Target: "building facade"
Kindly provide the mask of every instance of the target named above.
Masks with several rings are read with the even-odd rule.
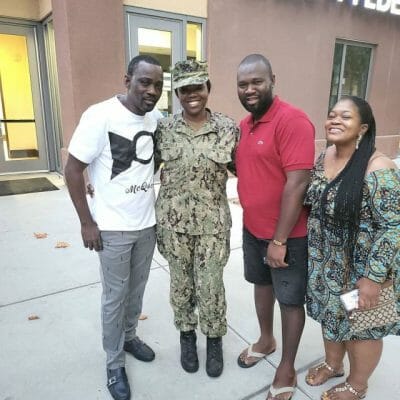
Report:
[[[270,59],[276,76],[275,91],[284,99],[304,109],[309,114],[316,127],[318,148],[325,146],[323,126],[329,107],[342,95],[351,94],[366,98],[373,108],[377,123],[377,147],[394,158],[398,152],[400,123],[400,0],[254,0],[246,2],[239,0],[211,0],[208,5],[207,33],[209,38],[208,53],[213,81],[213,104],[222,111],[237,117],[244,115],[236,98],[236,87],[225,83],[235,81],[237,63],[248,53],[262,53]],[[386,5],[382,11],[376,9],[377,5]]]
[[[179,60],[189,58],[208,59],[212,84],[210,107],[232,116],[238,121],[245,115],[236,95],[236,68],[241,59],[249,53],[262,53],[270,59],[277,78],[276,94],[302,108],[309,114],[317,129],[317,147],[325,146],[323,124],[329,107],[343,94],[354,94],[366,98],[374,109],[378,127],[378,148],[393,157],[397,156],[400,131],[400,11],[400,0],[250,0],[211,0],[84,0],[1,0],[0,10],[0,174],[39,171],[62,171],[69,141],[82,112],[91,104],[124,91],[122,80],[128,60],[138,54],[152,54],[160,60],[164,71],[164,91],[158,106],[165,115],[178,110],[177,101],[171,89],[169,67]]]

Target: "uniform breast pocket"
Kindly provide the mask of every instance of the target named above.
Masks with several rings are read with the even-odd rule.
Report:
[[[232,159],[230,151],[225,148],[226,147],[219,146],[218,147],[214,147],[214,148],[207,152],[207,158],[213,161],[213,162],[222,166],[230,162]]]
[[[209,182],[220,185],[224,185],[227,177],[227,165],[231,160],[231,156],[230,151],[223,147],[216,147],[206,153],[206,164],[207,162],[206,172]]]
[[[160,180],[162,185],[166,185],[175,182],[179,181],[182,177],[184,169],[183,167],[182,148],[177,146],[173,146],[169,147],[163,147],[160,149],[162,162],[162,166],[160,176]]]
[[[178,159],[182,157],[182,148],[178,146],[173,146],[169,147],[163,147],[160,149],[162,161],[166,163],[171,162]]]

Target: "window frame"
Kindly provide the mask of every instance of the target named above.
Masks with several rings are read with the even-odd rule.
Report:
[[[165,19],[175,21],[180,23],[182,28],[182,40],[180,52],[180,60],[186,60],[187,56],[187,23],[193,23],[201,25],[202,55],[203,60],[207,60],[206,47],[206,35],[207,23],[205,18],[182,14],[143,8],[132,6],[125,6],[124,7],[125,20],[127,21],[128,14],[134,14],[156,18]],[[129,54],[129,37],[127,37],[126,44],[126,54]],[[125,35],[129,35],[129,30],[126,22],[125,31]]]
[[[339,77],[339,86],[337,96],[337,102],[342,96],[342,82],[345,69],[346,58],[347,52],[347,47],[352,46],[363,47],[371,49],[371,53],[369,62],[367,80],[365,90],[365,95],[364,99],[368,100],[370,90],[372,70],[374,62],[375,57],[375,53],[377,45],[372,43],[368,43],[359,41],[349,40],[337,38],[334,43],[334,47],[332,59],[332,71],[331,76],[329,97],[328,104],[329,108],[332,95],[332,91],[333,81],[335,49],[337,44],[343,45],[343,48],[341,56],[342,57],[341,61]]]

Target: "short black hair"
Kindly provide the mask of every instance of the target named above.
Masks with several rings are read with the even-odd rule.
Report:
[[[269,60],[264,56],[260,54],[251,54],[247,56],[240,62],[239,66],[252,64],[257,62],[261,62],[264,64],[268,71],[271,79],[273,78],[273,74],[271,64]]]
[[[149,55],[138,55],[131,59],[131,60],[128,65],[127,70],[127,75],[129,76],[133,76],[138,65],[141,61],[151,64],[156,65],[161,67],[161,65],[159,61],[155,58]]]

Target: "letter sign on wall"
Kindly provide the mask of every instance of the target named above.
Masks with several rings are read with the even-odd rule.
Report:
[[[354,6],[362,6],[367,9],[375,10],[381,12],[389,12],[395,15],[400,15],[400,0],[347,0],[348,3]],[[337,0],[337,2],[343,3],[345,0]]]

